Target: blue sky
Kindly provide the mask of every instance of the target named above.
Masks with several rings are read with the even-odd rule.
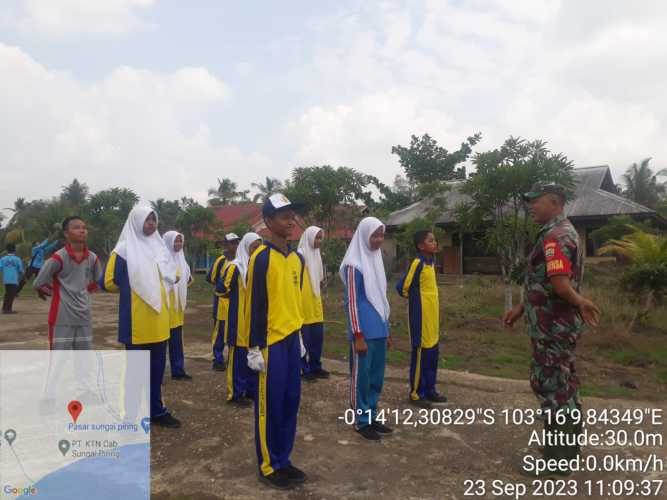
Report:
[[[546,139],[553,150],[564,152],[578,165],[611,164],[617,181],[628,164],[652,155],[654,168],[664,168],[667,100],[664,96],[667,6],[664,2],[521,0],[419,0],[368,2],[236,2],[217,0],[4,0],[0,9],[0,97],[3,113],[0,129],[0,147],[4,154],[0,207],[10,206],[17,196],[36,198],[53,196],[74,177],[89,184],[93,191],[117,185],[131,187],[145,200],[191,196],[203,200],[217,177],[231,177],[243,188],[267,175],[285,179],[294,166],[321,164],[344,165],[377,175],[389,183],[400,170],[390,146],[409,143],[410,134],[429,133],[447,147],[454,148],[466,137],[477,130],[484,135],[479,151],[497,146],[509,135]]]

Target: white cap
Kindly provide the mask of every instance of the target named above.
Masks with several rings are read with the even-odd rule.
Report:
[[[225,236],[225,240],[229,242],[232,241],[238,240],[240,239],[239,236],[234,233],[227,233]]]

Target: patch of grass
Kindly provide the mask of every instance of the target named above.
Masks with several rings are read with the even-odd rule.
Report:
[[[658,375],[659,380],[667,384],[667,369],[659,372]]]
[[[387,355],[386,358],[388,363],[396,365],[406,365],[408,362],[409,364],[410,356],[408,353],[394,349],[387,351]]]
[[[580,391],[581,395],[585,397],[619,398],[630,398],[635,396],[636,391],[625,387],[613,385],[582,384]]]
[[[468,358],[463,356],[454,355],[453,353],[448,355],[442,356],[439,360],[439,367],[448,369],[453,370],[457,370],[464,369],[468,363]]]

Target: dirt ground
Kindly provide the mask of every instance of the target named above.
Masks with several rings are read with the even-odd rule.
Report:
[[[341,419],[347,407],[348,380],[346,363],[338,360],[325,360],[325,367],[332,371],[332,379],[303,385],[297,435],[292,461],[309,475],[307,483],[289,493],[269,490],[257,481],[252,409],[238,409],[225,404],[225,373],[213,372],[210,367],[209,344],[204,335],[186,335],[186,368],[194,378],[192,382],[175,382],[166,376],[164,391],[167,407],[185,424],[178,430],[154,429],[152,433],[152,498],[163,500],[173,499],[270,498],[300,499],[357,498],[373,497],[407,499],[515,498],[500,494],[498,487],[524,484],[528,488],[526,496],[532,498],[532,483],[518,474],[517,465],[526,452],[529,434],[537,425],[474,424],[470,425],[407,425],[402,415],[393,436],[376,443],[364,442]],[[535,408],[536,403],[526,381],[504,379],[440,369],[439,378],[441,389],[450,398],[449,409],[491,409],[498,417],[503,409]],[[15,305],[20,314],[0,317],[0,349],[44,349],[47,345],[46,317],[49,303],[22,296]],[[117,297],[97,294],[94,299],[95,345],[99,349],[119,348],[116,338]],[[609,472],[579,472],[566,479],[576,480],[580,491],[569,498],[628,498],[624,495],[590,495],[581,491],[587,480],[665,480],[667,475],[660,470],[644,473],[615,471]],[[410,408],[406,403],[406,369],[390,367],[380,406],[391,410]],[[652,454],[667,461],[667,454],[663,446],[614,448],[586,448],[583,455],[633,457],[646,457]],[[665,400],[656,402],[590,398],[584,400],[585,408],[658,408],[665,412]],[[465,495],[466,480],[486,480],[486,495]],[[194,324],[204,322],[211,309],[200,304],[191,309],[187,318]],[[664,434],[664,424],[657,427],[642,426],[643,430]],[[666,484],[659,495],[650,498],[667,498]],[[597,425],[592,428],[598,431],[610,429]]]

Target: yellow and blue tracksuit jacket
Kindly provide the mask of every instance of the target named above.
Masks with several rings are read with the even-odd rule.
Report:
[[[268,242],[264,242],[253,254],[249,262],[246,309],[246,315],[250,330],[250,347],[258,346],[262,349],[282,340],[291,334],[301,329],[304,323],[302,296],[305,264],[303,258],[298,252],[291,250],[286,254]]]
[[[316,296],[313,292],[310,276],[306,268],[304,273],[302,299],[304,320],[304,325],[309,325],[324,322],[323,305],[321,296]]]
[[[228,299],[228,313],[225,325],[225,337],[227,344],[231,346],[248,347],[249,343],[249,328],[245,321],[246,291],[246,287],[242,277],[235,264],[231,263],[225,267],[222,277],[218,279],[216,287],[216,292]]]
[[[162,310],[158,313],[131,289],[129,279],[127,261],[114,252],[112,252],[100,282],[101,288],[106,291],[120,294],[118,332],[118,341],[124,344],[146,344],[162,342],[170,338],[170,316],[166,291],[161,279],[160,281],[162,302]]]
[[[172,288],[169,293],[169,302],[170,324],[170,329],[175,329],[184,325],[185,310],[177,308],[176,303],[176,294],[174,289]],[[191,275],[188,284],[189,287],[193,283],[193,279]]]
[[[223,254],[216,258],[206,276],[206,281],[215,287],[218,280],[222,275],[224,268],[228,261],[228,257]],[[213,298],[213,321],[225,321],[227,316],[227,312],[228,298],[215,294]]]
[[[409,327],[412,346],[428,349],[438,344],[439,338],[439,296],[434,263],[433,259],[428,259],[420,255],[413,260],[407,272],[398,283],[396,288],[400,296],[409,299]]]

